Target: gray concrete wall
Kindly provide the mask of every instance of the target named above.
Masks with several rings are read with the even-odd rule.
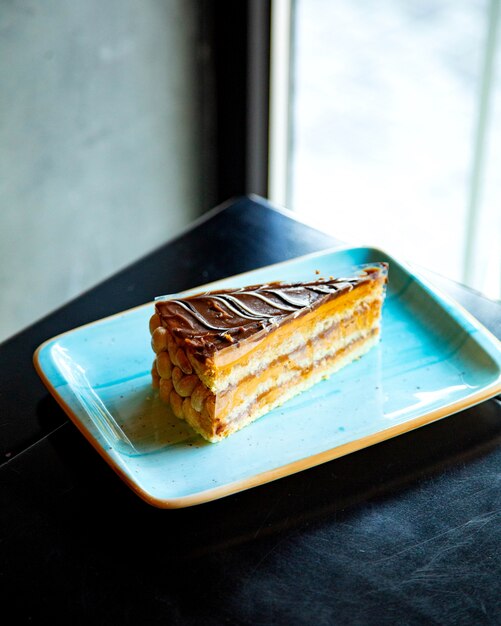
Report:
[[[0,341],[154,248],[177,233],[201,210],[197,148],[198,123],[196,67],[197,20],[194,3],[181,0],[88,0],[76,2],[65,0],[13,0],[0,2]]]

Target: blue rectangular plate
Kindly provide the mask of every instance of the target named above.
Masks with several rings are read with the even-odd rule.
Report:
[[[150,370],[153,359],[148,324],[154,305],[149,303],[60,335],[41,344],[33,357],[37,371],[52,394],[92,445],[136,493],[153,505],[166,508],[182,507],[209,501],[297,472],[416,428],[492,397],[501,391],[501,343],[461,307],[413,274],[410,269],[378,249],[364,248],[328,250],[218,281],[184,293],[282,280],[287,281],[311,279],[319,269],[321,276],[343,276],[355,265],[386,260],[390,265],[388,292],[383,311],[382,342],[368,354],[220,443],[211,444],[194,434],[186,424],[176,419],[151,388]]]

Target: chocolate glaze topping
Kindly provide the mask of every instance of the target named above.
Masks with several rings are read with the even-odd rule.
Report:
[[[157,300],[155,306],[164,326],[168,328],[177,339],[189,345],[196,355],[202,358],[212,355],[216,351],[246,339],[257,333],[269,331],[289,318],[298,316],[371,280],[382,279],[386,281],[387,271],[387,264],[380,263],[361,268],[354,276],[347,278],[318,279],[310,282],[290,283],[276,282],[239,288],[202,293],[180,299]]]

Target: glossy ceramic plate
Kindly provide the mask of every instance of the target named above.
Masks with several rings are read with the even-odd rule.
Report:
[[[368,354],[220,443],[208,444],[169,412],[151,388],[150,371],[152,360],[148,322],[154,306],[150,303],[67,332],[42,344],[35,353],[35,365],[45,384],[79,429],[127,484],[150,504],[165,508],[188,506],[208,501],[294,473],[416,428],[490,398],[501,391],[501,343],[463,309],[413,274],[411,270],[379,250],[371,248],[353,248],[317,253],[243,274],[190,290],[186,294],[217,287],[234,287],[276,280],[310,280],[318,269],[321,275],[347,275],[353,265],[378,261],[390,262],[388,293],[383,311],[383,331],[381,343]]]

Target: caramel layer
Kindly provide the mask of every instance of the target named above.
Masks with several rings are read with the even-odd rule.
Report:
[[[354,314],[329,327],[321,334],[307,340],[302,346],[291,353],[279,356],[271,361],[267,360],[262,362],[259,370],[248,374],[221,394],[216,395],[216,415],[219,419],[224,420],[231,416],[246,399],[256,396],[260,388],[267,382],[271,385],[287,372],[294,373],[304,371],[308,372],[330,354],[342,353],[347,342],[353,343],[354,340],[362,340],[369,335],[379,315],[380,307],[380,301],[374,301],[369,308],[361,307],[355,310]]]
[[[287,400],[317,383],[322,378],[327,377],[345,365],[345,361],[349,362],[365,352],[364,345],[369,349],[379,333],[379,329],[375,328],[370,333],[352,342],[334,355],[330,355],[307,370],[297,374],[287,382],[273,387],[259,395],[245,410],[239,413],[235,413],[231,420],[219,423],[215,432],[217,439],[221,439],[245,426],[262,415],[281,405]]]

